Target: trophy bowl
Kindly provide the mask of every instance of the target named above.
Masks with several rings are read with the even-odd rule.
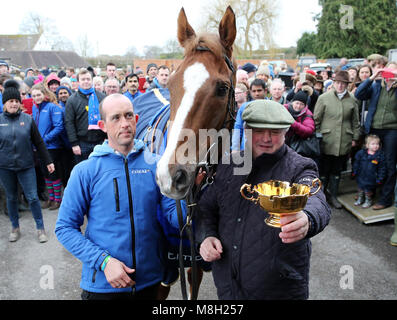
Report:
[[[266,224],[272,227],[281,228],[280,218],[283,216],[295,214],[302,210],[305,206],[309,197],[318,193],[321,188],[321,180],[317,178],[312,181],[312,186],[294,183],[292,185],[288,182],[273,180],[268,181],[258,184],[253,187],[249,184],[245,184],[241,187],[240,192],[243,198],[253,202],[269,213],[269,217],[265,219]],[[311,189],[316,187],[317,184],[317,189],[311,193]]]

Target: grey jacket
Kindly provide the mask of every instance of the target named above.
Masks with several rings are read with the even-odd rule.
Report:
[[[0,168],[17,171],[34,167],[33,146],[34,145],[38,151],[41,158],[46,165],[50,164],[52,161],[44,142],[36,125],[31,116],[20,111],[16,112],[18,113],[11,114],[7,112],[0,114]]]

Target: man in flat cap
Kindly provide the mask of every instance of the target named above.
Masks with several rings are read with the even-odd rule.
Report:
[[[322,231],[330,220],[330,210],[322,191],[310,197],[304,209],[298,213],[281,217],[281,228],[270,227],[264,221],[268,214],[257,205],[243,198],[240,193],[241,186],[246,183],[252,186],[271,180],[276,180],[309,185],[318,177],[316,164],[310,159],[300,156],[285,144],[285,135],[294,119],[283,105],[270,100],[255,100],[248,105],[243,113],[247,140],[244,152],[252,154],[252,166],[243,174],[237,175],[235,169],[244,165],[236,163],[234,155],[223,160],[218,166],[214,182],[204,192],[199,202],[199,212],[196,222],[196,240],[200,247],[200,253],[204,260],[212,263],[212,271],[219,299],[307,299],[309,295],[309,266],[311,250],[310,238]]]

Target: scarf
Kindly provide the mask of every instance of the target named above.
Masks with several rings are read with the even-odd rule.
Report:
[[[99,102],[95,92],[95,89],[92,87],[88,90],[78,87],[79,92],[87,96],[89,95],[88,108],[88,130],[100,130],[100,129],[97,123],[101,118],[100,119],[99,106]]]
[[[346,89],[343,93],[336,93],[339,99],[342,100],[345,95],[347,91]]]
[[[306,108],[305,106],[302,110],[298,111],[294,110],[291,103],[289,103],[288,106],[288,110],[292,116],[295,120],[300,116],[304,114],[306,112]]]

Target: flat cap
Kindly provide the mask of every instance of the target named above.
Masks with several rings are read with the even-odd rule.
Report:
[[[289,128],[295,121],[289,112],[283,105],[271,100],[267,100],[259,99],[249,103],[243,112],[242,119],[246,122],[247,126],[253,128],[276,129],[282,129]]]

